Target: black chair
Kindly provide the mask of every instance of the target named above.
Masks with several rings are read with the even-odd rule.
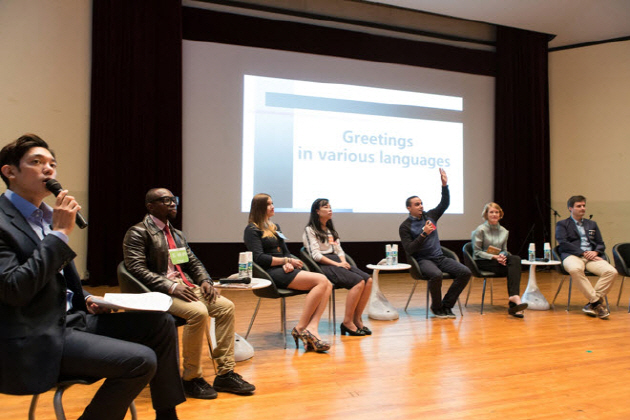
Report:
[[[407,253],[406,254],[407,262],[411,265],[410,272],[411,276],[415,281],[404,310],[407,311],[408,306],[417,286],[418,280],[429,281],[429,277],[423,274],[416,259]],[[451,258],[459,262],[459,259],[454,252],[442,246],[441,248],[443,253],[446,257]],[[426,301],[426,314],[425,318],[428,319],[429,311],[429,304],[430,292],[427,284]],[[453,276],[447,273],[443,273],[443,279],[453,279]],[[459,297],[457,301],[461,317],[463,313]]]
[[[148,293],[152,291],[146,287],[146,286],[132,275],[126,268],[124,261],[122,261],[117,268],[117,276],[120,289],[122,293]],[[217,374],[217,370],[215,362],[213,358],[213,351],[210,328],[206,332],[206,336],[208,345],[210,358],[211,358],[215,374]],[[178,327],[186,324],[186,320],[177,316],[173,316]]]
[[[251,319],[245,338],[247,339],[257,315],[262,298],[271,299],[281,299],[281,327],[285,350],[287,346],[286,341],[286,298],[299,295],[307,294],[309,290],[299,290],[278,288],[269,274],[264,269],[254,262],[253,265],[253,276],[256,278],[268,279],[272,284],[268,287],[253,290],[254,294],[259,297],[256,307]],[[307,266],[305,264],[304,269],[309,271]],[[292,256],[292,258],[298,258],[293,256]]]
[[[471,270],[473,277],[483,278],[483,287],[480,314],[483,314],[485,295],[487,280],[488,278],[492,279],[497,278],[506,278],[506,277],[490,271],[480,270],[473,256],[473,247],[472,242],[468,242],[462,247],[465,265]],[[472,279],[471,279],[465,303],[465,306],[467,306],[472,287]],[[491,295],[491,304],[493,304],[493,282],[490,283]]]
[[[301,259],[308,267],[311,271],[325,275],[321,268],[319,264],[313,260],[309,252],[303,246],[300,251]],[[333,285],[332,293],[331,294],[329,307],[332,311],[332,316],[333,334],[336,335],[336,309],[335,290],[341,288],[331,282]],[[357,267],[355,261],[346,253],[344,253],[347,262],[353,267]]]
[[[619,294],[617,302],[617,306],[619,306],[619,303],[622,293],[625,277],[630,277],[630,271],[629,267],[630,263],[630,243],[618,243],[613,248],[613,256],[616,268],[618,272],[622,277]],[[627,311],[630,313],[630,303]]]
[[[572,288],[572,279],[570,275],[564,268],[562,263],[562,259],[560,258],[559,245],[552,249],[552,254],[554,259],[561,262],[560,264],[554,266],[557,271],[563,276],[556,293],[552,302],[552,306],[553,306],[567,276],[569,279],[569,284],[567,306],[567,311],[571,310],[570,309],[570,303]],[[585,271],[585,275],[589,277],[596,277],[598,276],[586,270]],[[609,262],[609,258],[607,254],[603,252],[602,258]],[[605,299],[608,311],[609,309],[609,305],[608,300],[606,295]]]
[[[98,379],[85,377],[83,378],[67,378],[61,381],[56,384],[56,390],[53,399],[53,404],[56,420],[66,420],[66,418],[62,402],[63,392],[75,384],[90,385],[101,379]],[[35,394],[32,398],[29,410],[28,419],[31,420],[35,420],[35,413],[39,397],[39,394]],[[134,401],[132,401],[129,408],[132,420],[137,420],[137,413]]]

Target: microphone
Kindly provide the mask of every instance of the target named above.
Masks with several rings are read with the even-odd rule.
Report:
[[[53,179],[49,179],[45,184],[46,188],[50,191],[56,196],[60,193],[63,189],[61,185],[57,180]],[[81,229],[85,229],[88,225],[88,223],[81,213],[77,211],[75,220],[77,226]]]
[[[222,284],[250,284],[251,282],[251,278],[247,277],[239,279],[229,279],[223,278],[225,279],[219,279],[219,283]]]
[[[591,220],[593,216],[593,214],[590,214],[589,216],[589,220]]]

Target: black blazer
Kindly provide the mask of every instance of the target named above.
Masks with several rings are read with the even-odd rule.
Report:
[[[581,239],[575,223],[571,217],[557,222],[556,228],[556,236],[562,260],[571,255],[580,256],[584,252],[580,247],[581,243]],[[583,225],[590,243],[593,250],[598,252],[600,256],[604,254],[606,248],[599,229],[596,222],[588,219],[582,219]]]
[[[58,381],[66,323],[66,287],[73,291],[73,311],[86,311],[85,299],[78,274],[71,261],[76,255],[64,242],[54,235],[48,235],[41,241],[21,214],[3,194],[0,198],[0,392],[10,394],[32,394],[47,391]]]

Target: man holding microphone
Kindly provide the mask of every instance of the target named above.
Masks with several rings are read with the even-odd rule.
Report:
[[[122,420],[130,404],[149,382],[157,420],[177,420],[176,406],[186,400],[178,371],[177,332],[171,315],[160,312],[139,312],[113,313],[94,302],[91,295],[82,290],[79,277],[72,261],[76,255],[68,245],[68,238],[72,233],[80,206],[66,190],[59,191],[52,208],[42,201],[51,194],[45,184],[56,176],[56,158],[46,142],[34,134],[26,134],[0,150],[0,173],[8,188],[0,197],[0,392],[19,395],[43,393],[53,387],[62,378],[73,377],[106,378],[80,419]]]

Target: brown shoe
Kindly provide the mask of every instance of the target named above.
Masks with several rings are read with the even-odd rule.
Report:
[[[601,319],[604,319],[609,317],[610,313],[606,306],[602,304],[598,304],[594,309],[596,313],[596,316]]]

